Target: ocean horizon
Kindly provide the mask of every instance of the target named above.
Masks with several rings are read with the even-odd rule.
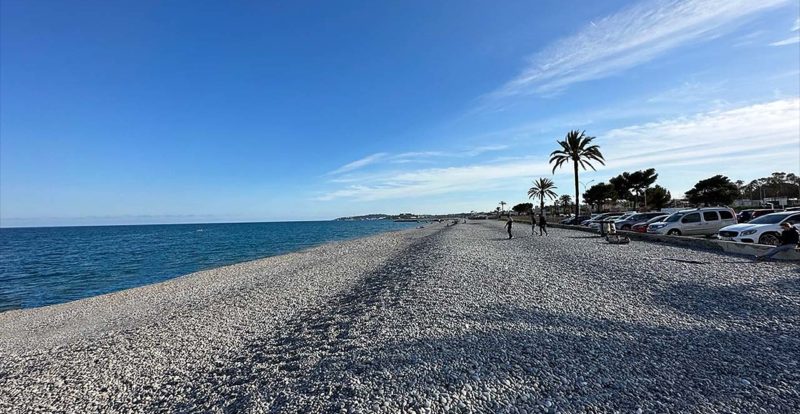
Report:
[[[359,221],[333,221],[300,221],[172,224],[127,224],[0,228],[0,311],[39,307],[72,301],[163,281],[202,270],[298,251],[325,243],[350,239],[414,227],[417,223],[397,223],[387,220]]]

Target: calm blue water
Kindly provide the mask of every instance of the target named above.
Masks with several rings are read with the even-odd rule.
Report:
[[[348,222],[327,221],[323,222],[298,222],[161,225],[29,228],[0,228],[0,312],[11,309],[35,307],[65,302],[161,281],[200,270],[294,251],[332,241],[354,238],[387,231],[415,227],[418,223],[396,223],[389,221],[368,221]]]

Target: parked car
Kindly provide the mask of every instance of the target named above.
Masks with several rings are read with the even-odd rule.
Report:
[[[758,217],[776,212],[779,210],[771,209],[749,209],[747,210],[743,210],[737,215],[737,219],[738,223],[745,223],[749,221]]]
[[[794,211],[788,211],[769,214],[756,218],[747,223],[733,225],[722,228],[719,232],[719,236],[724,240],[728,240],[746,243],[753,243],[769,245],[778,245],[779,241],[780,227],[782,223],[787,222],[800,229],[800,212]]]
[[[589,216],[581,215],[583,216],[573,217],[569,217],[565,219],[560,222],[561,224],[572,225],[577,225],[586,220],[590,219],[590,216]]]
[[[621,230],[631,230],[633,225],[647,221],[654,217],[666,215],[664,213],[658,212],[645,212],[643,213],[635,213],[620,217],[615,220],[615,225],[616,229]]]
[[[618,216],[613,215],[609,215],[602,219],[603,220],[592,221],[588,223],[588,227],[592,229],[599,229],[602,221],[610,221],[614,222],[620,219],[624,219],[636,213],[634,212],[625,212]]]
[[[614,219],[627,213],[623,212],[611,212],[607,213],[600,214],[588,220],[582,221],[581,225],[587,226],[591,226],[592,223],[598,223],[601,221]],[[599,227],[599,224],[596,226]]]
[[[631,228],[632,231],[642,233],[646,233],[647,229],[650,224],[663,221],[669,214],[663,214],[650,219],[642,223],[634,224]]]
[[[650,224],[647,233],[674,235],[703,235],[708,236],[717,234],[721,228],[731,225],[736,224],[737,220],[733,210],[727,207],[707,207],[688,210],[684,210],[671,214],[661,222]]]

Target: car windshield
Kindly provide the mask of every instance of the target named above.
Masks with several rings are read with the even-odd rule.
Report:
[[[633,214],[625,214],[627,215],[623,215],[616,218],[616,220],[620,221],[625,220],[634,216]]]
[[[664,221],[667,222],[676,222],[682,218],[686,213],[674,213],[666,218]]]
[[[777,224],[784,220],[789,215],[781,214],[769,214],[757,218],[749,222],[749,224]]]
[[[664,219],[668,216],[664,215],[661,215],[663,216],[657,216],[647,221],[648,225],[649,224],[662,221]]]

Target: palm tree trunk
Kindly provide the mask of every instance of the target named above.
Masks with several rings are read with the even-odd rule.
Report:
[[[575,209],[575,215],[576,219],[580,214],[579,192],[579,188],[578,164],[577,160],[573,160],[574,162],[574,171],[575,185],[574,183],[575,191],[576,206]]]
[[[573,165],[575,173],[575,217],[581,216],[581,205],[579,196],[578,191],[578,160],[572,160]]]

